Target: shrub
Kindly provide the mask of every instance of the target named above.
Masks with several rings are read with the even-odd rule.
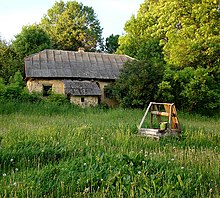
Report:
[[[69,103],[69,102],[66,96],[61,94],[58,94],[52,93],[46,98],[45,98],[44,102],[48,103],[52,103],[57,105],[61,105]]]
[[[119,102],[121,106],[126,107],[142,108],[146,106],[147,103],[154,100],[158,89],[158,84],[162,81],[163,71],[164,66],[162,62],[158,63],[150,61],[136,61],[131,62],[127,62],[121,72],[119,78],[113,86],[113,94]]]
[[[199,68],[187,67],[183,69],[179,70],[173,67],[166,68],[163,80],[158,86],[159,86],[158,98],[164,98],[162,99],[172,100],[178,107],[190,112],[205,113],[211,114],[216,111],[220,109],[220,91],[219,89],[220,83],[219,79],[214,77],[207,69],[203,68]]]

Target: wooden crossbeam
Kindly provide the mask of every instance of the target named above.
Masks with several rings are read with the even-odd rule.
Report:
[[[169,117],[170,115],[170,113],[164,112],[155,111],[151,111],[151,114],[156,115],[162,116],[166,116]]]

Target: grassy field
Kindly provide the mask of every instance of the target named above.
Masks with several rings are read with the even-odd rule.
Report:
[[[144,112],[140,110],[108,109],[81,109],[70,105],[58,106],[54,105],[6,103],[0,105],[0,197],[129,197],[220,197],[220,116],[210,118],[190,115],[178,112],[183,131],[182,139],[170,138],[165,138],[160,141],[146,138],[138,137],[136,127],[140,122]]]

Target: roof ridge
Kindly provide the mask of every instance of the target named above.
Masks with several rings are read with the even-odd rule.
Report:
[[[51,49],[45,49],[41,51],[30,55],[25,57],[24,60],[25,60],[34,56],[40,53],[43,53],[44,51],[48,52],[46,51],[51,51],[55,52],[53,51],[66,52],[71,52],[77,54],[81,54],[85,53],[90,54],[95,54],[93,55],[97,54],[101,55],[114,56],[123,56],[134,60],[136,59],[129,56],[130,55],[122,54],[111,54],[104,52],[81,52],[69,50],[52,49]]]

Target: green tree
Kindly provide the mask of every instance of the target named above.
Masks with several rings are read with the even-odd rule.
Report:
[[[201,67],[214,69],[216,71],[219,65],[220,41],[220,25],[219,21],[220,17],[220,12],[218,12],[220,2],[211,0],[162,0],[158,1],[150,0],[146,0],[141,6],[138,12],[137,17],[133,16],[131,18],[125,25],[126,34],[119,39],[120,46],[118,52],[128,54],[136,58],[139,49],[145,47],[140,44],[145,43],[153,38],[160,40],[160,44],[163,48],[163,52],[165,56],[165,60],[170,64],[172,64],[182,68],[190,66],[195,67]]]
[[[207,69],[200,67],[196,68],[190,67],[186,67],[183,69],[179,69],[174,66],[167,66],[167,67],[164,73],[163,81],[158,85],[159,89],[158,90],[157,97],[159,101],[164,100],[168,102],[175,102],[176,105],[186,111],[193,112],[203,113],[207,114],[211,114],[215,113],[215,110],[220,110],[220,74],[217,79],[213,78],[209,73]]]
[[[186,67],[191,66],[195,68],[197,67],[210,68],[210,70],[216,70],[219,65],[220,61],[220,56],[219,58],[220,50],[220,25],[219,21],[220,17],[220,13],[218,11],[218,2],[211,0],[191,1],[179,0],[175,0],[171,2],[163,0],[160,4],[155,10],[158,14],[159,11],[157,26],[156,24],[154,31],[163,41],[166,40],[166,42],[162,42],[166,61],[171,64],[175,65],[182,68]],[[165,19],[169,17],[169,20],[165,20]]]
[[[119,37],[119,45],[120,45],[117,51],[117,53],[124,54],[126,54],[132,57],[136,58],[140,60],[146,60],[149,58],[149,54],[150,54],[153,47],[150,50],[149,46],[153,44],[158,49],[161,54],[161,50],[159,44],[159,40],[156,36],[152,36],[148,29],[155,25],[156,21],[156,16],[152,14],[153,5],[154,5],[153,1],[145,0],[145,2],[141,5],[136,17],[133,15],[126,23],[124,27],[124,29],[126,33],[125,35]],[[146,44],[148,46],[145,48]]]
[[[48,10],[47,15],[44,16],[41,21],[41,26],[49,35],[53,42],[53,46],[57,49],[74,50],[78,50],[79,47],[84,47],[86,51],[94,51],[98,49],[103,49],[102,38],[102,29],[94,11],[92,7],[85,6],[81,3],[74,1],[68,1],[65,3],[61,0],[60,2],[56,2],[51,9]]]
[[[150,101],[154,101],[156,94],[158,90],[158,85],[162,80],[163,73],[163,69],[164,65],[160,63],[158,63],[147,61],[138,61],[136,60],[132,62],[127,62],[124,66],[122,70],[119,78],[113,86],[113,94],[115,97],[123,107],[132,107],[136,108],[139,107],[144,108]]]
[[[23,26],[21,33],[20,33],[14,37],[17,38],[14,40],[12,44],[15,51],[19,56],[23,61],[23,59],[24,57],[29,55],[40,51],[44,49],[48,49],[52,47],[51,45],[51,41],[48,35],[39,25],[35,24],[32,25],[28,26]]]
[[[119,47],[118,41],[119,37],[119,35],[115,35],[111,34],[110,36],[106,38],[105,46],[105,50],[107,53],[111,53],[112,54],[116,52],[118,47]]]
[[[0,78],[4,79],[4,82],[7,83],[9,82],[9,78],[14,75],[17,71],[19,71],[23,72],[23,64],[22,62],[11,45],[12,44],[9,44],[5,41],[0,40]]]
[[[163,80],[159,85],[159,90],[158,97],[172,102],[171,100],[175,101],[179,107],[189,107],[188,110],[196,111],[200,111],[201,109],[213,111],[220,107],[219,95],[220,71],[220,22],[219,1],[207,0],[161,0],[157,1],[151,0],[145,0],[141,6],[136,17],[132,16],[130,20],[125,25],[126,34],[119,38],[119,45],[118,52],[127,54],[133,57],[146,60],[156,56],[156,54],[150,55],[154,45],[150,48],[146,44],[153,41],[157,41],[164,56],[164,60],[168,63],[165,69]],[[162,59],[154,59],[156,62]]]

